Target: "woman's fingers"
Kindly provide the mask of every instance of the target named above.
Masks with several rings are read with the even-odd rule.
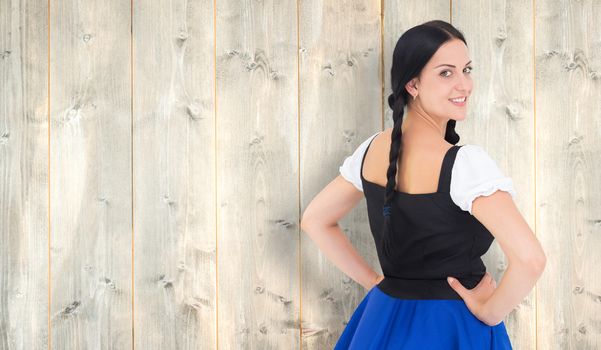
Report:
[[[478,284],[481,285],[483,285],[490,282],[489,278],[490,276],[490,275],[487,271],[481,280]]]

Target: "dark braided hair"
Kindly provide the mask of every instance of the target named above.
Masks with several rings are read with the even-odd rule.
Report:
[[[449,40],[458,39],[467,44],[462,33],[450,24],[440,20],[433,20],[411,28],[404,33],[398,40],[394,50],[391,71],[391,83],[392,93],[388,98],[388,103],[393,112],[393,124],[391,136],[391,144],[389,158],[389,166],[387,172],[387,182],[385,190],[385,201],[383,211],[385,232],[390,229],[391,209],[391,203],[395,195],[397,165],[397,161],[402,151],[402,125],[405,105],[409,104],[411,96],[404,86],[420,73],[429,60],[442,45]],[[458,143],[460,138],[455,131],[456,120],[450,119],[446,125],[445,140],[454,145]]]

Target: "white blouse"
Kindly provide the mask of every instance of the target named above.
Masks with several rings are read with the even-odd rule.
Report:
[[[517,195],[511,178],[504,175],[496,163],[481,146],[473,144],[464,144],[457,152],[451,175],[450,196],[454,203],[462,209],[472,214],[472,202],[479,196],[488,196],[499,190],[507,191],[514,199]],[[361,143],[350,156],[346,157],[343,164],[339,167],[339,171],[343,178],[352,183],[358,190],[363,191],[360,174],[363,156],[371,140],[381,132],[377,132]]]

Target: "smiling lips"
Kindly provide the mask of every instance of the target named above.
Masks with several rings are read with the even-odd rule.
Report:
[[[462,97],[461,97],[449,99],[449,101],[455,105],[461,107],[465,105],[467,98],[468,97],[464,96]]]

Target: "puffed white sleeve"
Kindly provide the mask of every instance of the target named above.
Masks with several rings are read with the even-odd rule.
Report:
[[[347,156],[343,162],[343,164],[339,167],[339,171],[343,178],[352,183],[358,190],[363,191],[362,183],[361,178],[361,166],[363,158],[368,146],[374,137],[381,132],[377,132],[362,142],[354,151],[351,155]]]
[[[459,149],[452,169],[450,191],[450,195],[453,202],[463,210],[472,214],[472,202],[479,196],[489,196],[498,190],[507,191],[514,199],[516,196],[516,192],[511,178],[503,174],[496,163],[480,145],[466,144]]]

